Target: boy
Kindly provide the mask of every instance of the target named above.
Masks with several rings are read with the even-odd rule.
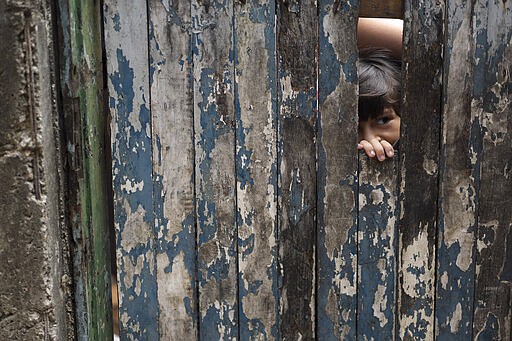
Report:
[[[391,51],[384,49],[366,48],[360,50],[358,67],[359,87],[358,113],[359,117],[359,137],[358,150],[363,149],[368,156],[372,158],[376,156],[380,162],[387,158],[392,158],[394,154],[394,147],[400,136],[400,62],[393,57]]]
[[[359,18],[357,38],[360,57],[358,66],[359,84],[359,138],[358,149],[363,150],[370,157],[376,157],[381,161],[394,156],[394,150],[400,135],[400,117],[401,61],[403,21],[399,19]],[[384,48],[374,48],[378,46]]]

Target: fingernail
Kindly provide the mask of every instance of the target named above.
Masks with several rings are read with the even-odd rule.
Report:
[[[371,157],[375,156],[375,152],[373,150],[371,151],[370,152],[370,156],[373,156]]]
[[[382,161],[385,159],[385,156],[383,155],[379,155],[378,158],[381,162]]]
[[[390,157],[394,156],[394,152],[391,150],[390,149],[387,153],[389,157]]]

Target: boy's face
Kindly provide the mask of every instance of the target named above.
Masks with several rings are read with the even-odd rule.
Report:
[[[394,153],[393,146],[400,138],[400,118],[392,107],[387,106],[379,116],[371,117],[367,120],[363,121],[359,121],[359,140],[358,149],[364,149],[366,153],[370,158],[376,156],[382,162],[386,157],[393,157]]]

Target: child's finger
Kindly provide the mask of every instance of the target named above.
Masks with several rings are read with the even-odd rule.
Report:
[[[371,145],[372,145],[376,155],[379,161],[382,161],[386,159],[385,152],[380,139],[376,138],[375,138],[371,140],[370,141]]]
[[[387,156],[387,157],[392,158],[394,155],[394,149],[392,145],[387,141],[383,140],[380,141],[384,149]]]
[[[363,147],[364,150],[367,155],[371,158],[375,157],[375,155],[376,155],[374,150],[372,144],[365,140],[363,140],[359,142]]]

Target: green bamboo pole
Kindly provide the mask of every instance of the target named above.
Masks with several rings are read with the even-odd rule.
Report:
[[[79,183],[81,234],[81,245],[84,292],[87,325],[86,335],[78,335],[79,339],[98,340],[112,340],[112,307],[110,281],[110,255],[108,205],[109,198],[107,188],[109,184],[110,170],[107,160],[108,152],[105,135],[107,116],[104,103],[102,48],[101,1],[69,0],[69,9],[72,70],[70,76],[74,85],[74,97],[79,98],[81,167],[82,171]]]

